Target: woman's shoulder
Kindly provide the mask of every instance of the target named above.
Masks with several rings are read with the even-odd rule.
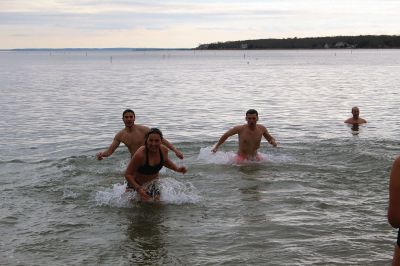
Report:
[[[145,154],[145,146],[143,145],[144,146],[140,146],[136,151],[133,156],[134,158],[143,157]]]
[[[160,144],[160,149],[163,151],[168,151],[169,150],[164,144]]]

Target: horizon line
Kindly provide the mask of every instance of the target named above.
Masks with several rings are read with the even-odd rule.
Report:
[[[77,47],[73,48],[69,47],[59,48],[48,48],[44,47],[40,48],[0,48],[0,51],[26,51],[30,50],[33,51],[37,51],[42,50],[40,51],[63,50],[82,50],[80,51],[89,50],[124,50],[143,51],[150,50],[154,51],[159,50],[194,50],[200,46],[196,46],[198,47],[186,48],[146,48],[116,47],[108,47],[102,48],[94,47],[90,48],[86,47]],[[223,43],[240,42],[250,41],[269,40],[279,40],[302,39],[307,39],[330,38],[335,38],[346,37],[344,38],[353,37],[400,37],[399,34],[390,35],[390,34],[361,34],[357,35],[334,35],[330,36],[308,37],[297,37],[275,38],[265,38],[240,40],[230,41],[221,41],[206,43],[205,44]]]
[[[10,48],[0,49],[0,51],[29,51],[27,50],[34,51],[43,51],[72,50],[86,51],[91,50],[119,50],[136,51],[140,51],[153,50],[151,51],[158,50],[191,50],[195,48],[138,48],[120,47],[116,47],[96,48],[97,47],[91,48],[84,47],[76,48],[72,48],[66,47],[64,48]]]

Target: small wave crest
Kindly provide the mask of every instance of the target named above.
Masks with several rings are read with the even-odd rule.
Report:
[[[78,198],[79,194],[69,189],[64,189],[63,192],[63,197],[61,198],[66,199],[74,199]]]
[[[172,178],[163,178],[158,180],[159,187],[160,191],[160,202],[170,204],[177,204],[196,203],[200,201],[201,197],[198,192],[196,188],[190,183],[182,183]],[[135,191],[126,191],[126,183],[122,184],[118,183],[113,185],[113,187],[105,190],[96,192],[95,200],[97,206],[107,206],[121,208],[132,208],[136,202],[140,201],[139,197]]]

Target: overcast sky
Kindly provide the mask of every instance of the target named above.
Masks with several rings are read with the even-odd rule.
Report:
[[[230,1],[220,0],[212,1],[204,0],[148,1],[134,0],[0,0],[0,49],[19,48],[62,48],[121,47],[144,48],[193,48],[203,43],[234,40],[349,35],[383,34],[400,35],[400,0],[266,0]]]

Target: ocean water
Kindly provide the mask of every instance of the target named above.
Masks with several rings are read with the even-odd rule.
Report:
[[[400,73],[400,50],[307,50],[277,51],[167,51],[127,52],[107,51],[0,52],[0,236],[0,265],[390,265],[396,234],[386,221],[389,171],[394,158],[400,154],[398,117]],[[136,123],[160,128],[168,140],[184,153],[185,158],[180,160],[170,153],[175,162],[188,168],[185,175],[162,169],[160,176],[162,197],[160,204],[137,202],[134,193],[124,193],[124,171],[130,156],[124,144],[110,157],[98,162],[94,154],[107,148],[117,131],[123,128],[122,111],[130,107],[136,111]],[[230,138],[215,155],[209,151],[222,134],[232,126],[245,123],[245,111],[254,107],[259,113],[259,123],[265,125],[278,142],[278,148],[273,148],[264,139],[259,151],[265,160],[259,163],[233,164],[232,159],[237,149],[237,137]],[[361,115],[368,123],[355,132],[343,123],[354,105],[360,106]]]

